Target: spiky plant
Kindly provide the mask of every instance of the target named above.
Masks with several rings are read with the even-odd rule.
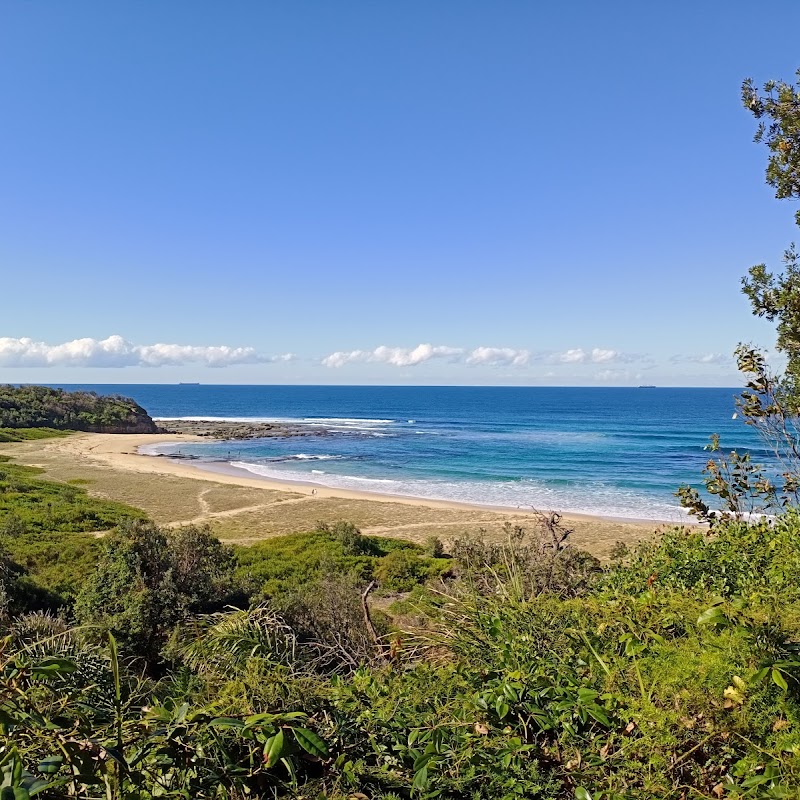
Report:
[[[299,659],[299,648],[297,638],[293,631],[275,611],[263,604],[247,610],[233,609],[196,618],[181,634],[177,647],[185,666],[205,675],[212,672],[231,676],[242,672],[249,660],[259,659],[275,666],[294,667]]]

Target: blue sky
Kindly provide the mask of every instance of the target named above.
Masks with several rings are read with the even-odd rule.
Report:
[[[738,281],[752,263],[775,264],[797,233],[791,204],[776,201],[764,181],[765,151],[752,142],[755,122],[739,105],[743,77],[791,79],[800,63],[796,42],[800,6],[792,0],[757,9],[745,2],[470,2],[293,2],[172,0],[168,3],[6,0],[0,7],[0,292],[0,381],[93,382],[579,384],[733,385],[737,380],[729,356],[739,339],[772,345],[771,326],[751,318]]]

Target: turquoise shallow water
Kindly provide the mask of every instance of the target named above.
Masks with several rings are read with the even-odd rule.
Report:
[[[681,482],[701,486],[701,471],[708,455],[703,449],[711,433],[720,433],[727,448],[749,449],[757,460],[769,458],[754,434],[739,420],[732,419],[736,389],[428,387],[219,386],[129,385],[80,387],[132,396],[156,418],[283,420],[333,430],[332,436],[181,445],[180,451],[231,464],[253,474],[274,478],[308,480],[329,486],[513,507],[531,507],[621,517],[677,520],[683,518],[673,493]]]

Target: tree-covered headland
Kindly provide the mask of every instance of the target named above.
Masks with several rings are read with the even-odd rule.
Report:
[[[708,495],[682,486],[680,499],[706,526],[676,527],[632,551],[620,546],[609,565],[573,548],[559,515],[543,515],[535,531],[509,530],[502,545],[468,537],[420,545],[365,536],[345,521],[243,547],[228,547],[203,528],[160,529],[135,509],[89,497],[82,488],[45,481],[31,469],[0,462],[0,628],[0,798],[329,798],[337,800],[512,800],[666,800],[800,797],[800,446],[797,433],[800,286],[794,260],[779,274],[754,266],[744,284],[756,312],[773,319],[790,368],[775,376],[758,350],[740,345],[738,362],[748,381],[739,403],[742,420],[758,430],[778,455],[779,470],[763,469],[743,453],[724,453],[714,437],[705,478]],[[767,177],[781,196],[798,196],[798,96],[795,86],[769,83],[762,94],[747,81],[744,104],[765,124],[759,135],[771,152]]]
[[[130,398],[99,395],[93,392],[69,392],[65,390],[35,385],[20,386],[0,385],[0,434],[7,440],[15,440],[15,429],[39,429],[43,428],[106,433],[158,433],[158,428],[144,409]],[[29,433],[25,438],[32,438]]]

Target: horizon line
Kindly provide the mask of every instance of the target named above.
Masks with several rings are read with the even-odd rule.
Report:
[[[689,386],[681,385],[627,384],[601,385],[527,384],[523,385],[505,384],[369,384],[347,383],[325,384],[303,383],[215,383],[175,381],[171,382],[149,383],[138,382],[123,383],[81,382],[76,383],[60,382],[16,382],[8,381],[0,384],[12,386],[42,386],[54,388],[76,386],[194,386],[217,387],[254,387],[355,388],[391,388],[400,389],[423,388],[480,388],[513,389],[531,388],[542,389],[613,389],[622,388],[629,389],[640,388],[663,389],[727,389],[739,392],[745,386],[725,386],[705,385]]]

